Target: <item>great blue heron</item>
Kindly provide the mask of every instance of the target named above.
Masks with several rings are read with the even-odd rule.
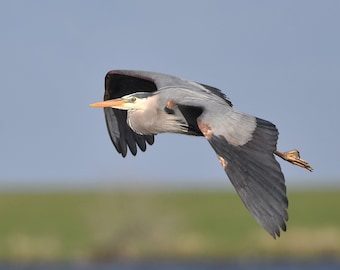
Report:
[[[107,128],[112,141],[117,151],[125,158],[128,147],[134,156],[137,152],[137,146],[144,152],[147,144],[152,145],[154,141],[154,135],[166,132],[200,136],[204,136],[215,151],[222,166],[246,207],[254,217],[273,237],[280,236],[280,227],[284,232],[286,228],[288,202],[284,177],[279,164],[275,159],[274,154],[296,165],[312,170],[306,161],[301,159],[297,150],[281,153],[276,148],[278,137],[278,131],[274,124],[265,120],[234,110],[232,104],[220,90],[213,87],[164,74],[144,71],[116,70],[107,73],[105,80],[105,88],[104,101],[92,104],[89,106],[104,108]]]

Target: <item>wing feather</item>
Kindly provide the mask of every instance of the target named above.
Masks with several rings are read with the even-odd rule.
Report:
[[[146,144],[152,145],[154,142],[154,135],[141,135],[134,132],[128,125],[126,121],[127,119],[127,112],[110,108],[104,108],[106,123],[109,135],[117,151],[124,157],[127,156],[128,148],[133,155],[137,155],[137,145],[141,151],[146,151]],[[105,89],[104,100],[108,100],[124,96],[138,91],[151,92],[158,89],[151,79],[141,78],[133,75],[129,75],[129,71],[109,71],[105,78]]]
[[[233,124],[236,127],[231,129],[230,116],[235,112],[229,111],[228,117],[229,125],[224,126],[220,124],[216,125],[204,121],[212,118],[207,117],[203,114],[198,120],[202,122],[198,125],[201,129],[203,134],[207,135],[207,129],[210,129],[209,136],[205,136],[221,160],[223,160],[224,169],[240,197],[247,208],[254,217],[273,237],[280,236],[280,228],[285,232],[288,218],[287,207],[288,209],[288,202],[284,177],[279,164],[276,160],[273,153],[276,148],[276,144],[278,137],[278,132],[275,126],[270,122],[254,117],[256,125],[251,134],[245,134],[238,144],[231,133],[238,132],[235,128],[240,130],[249,131],[245,126],[250,126],[250,122],[245,120],[252,117],[234,117],[239,120]],[[233,143],[228,142],[227,137],[233,138]],[[244,138],[250,139],[244,143]],[[223,118],[217,121],[223,121]],[[223,127],[226,129],[224,132]]]
[[[280,229],[286,230],[287,213],[288,203],[284,178],[279,164],[276,160],[273,153],[276,149],[276,145],[278,138],[278,131],[272,123],[234,110],[231,103],[217,89],[193,83],[185,86],[179,84],[175,87],[164,87],[162,91],[165,101],[170,99],[177,105],[184,118],[190,125],[193,130],[197,128],[200,132],[194,132],[195,135],[204,134],[222,162],[224,169],[244,204],[257,221],[275,238],[280,235]],[[196,125],[191,122],[196,117]]]

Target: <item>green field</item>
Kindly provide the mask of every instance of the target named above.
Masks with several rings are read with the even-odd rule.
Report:
[[[293,258],[310,257],[314,258],[327,256],[340,257],[340,191],[289,192],[289,213],[288,230],[275,240],[259,226],[247,211],[235,193],[229,192],[196,191],[192,192],[128,192],[123,192],[67,192],[33,193],[9,193],[0,195],[0,261],[47,261],[133,259],[182,259],[263,257],[289,257]]]

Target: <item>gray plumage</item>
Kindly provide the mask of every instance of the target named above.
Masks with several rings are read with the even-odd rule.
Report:
[[[105,79],[105,89],[104,102],[93,104],[94,107],[104,107],[106,122],[111,139],[117,151],[125,158],[129,148],[134,156],[137,152],[137,148],[143,151],[147,149],[147,144],[152,145],[156,134],[166,132],[178,133],[205,137],[215,151],[222,166],[243,202],[249,211],[254,217],[273,237],[280,236],[280,227],[284,232],[286,228],[288,202],[284,177],[279,164],[274,157],[278,136],[278,131],[272,123],[238,111],[233,108],[232,104],[221,91],[213,87],[163,74],[142,71],[117,70],[108,72]],[[113,105],[117,100],[120,105]]]

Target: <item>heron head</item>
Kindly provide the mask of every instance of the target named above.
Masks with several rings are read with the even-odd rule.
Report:
[[[110,100],[107,100],[100,102],[90,104],[90,107],[105,108],[113,108],[123,110],[144,110],[146,106],[146,100],[151,96],[153,96],[153,94],[148,92],[139,92],[131,94],[122,97]]]

